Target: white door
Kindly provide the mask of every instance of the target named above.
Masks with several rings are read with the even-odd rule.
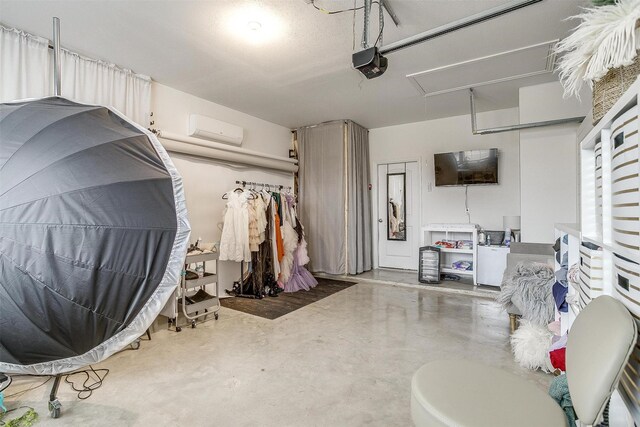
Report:
[[[378,210],[378,263],[380,267],[417,270],[418,266],[418,260],[420,220],[420,179],[418,162],[408,162],[404,163],[378,164]]]

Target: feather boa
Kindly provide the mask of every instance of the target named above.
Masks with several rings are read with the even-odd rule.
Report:
[[[640,31],[635,26],[640,17],[640,0],[619,0],[616,4],[592,8],[585,8],[584,12],[568,19],[579,19],[583,21],[576,27],[571,35],[559,42],[555,49],[556,54],[564,54],[558,61],[559,76],[564,88],[564,97],[575,95],[579,100],[579,93],[585,80],[589,84],[602,78],[611,69],[631,64],[640,48]]]

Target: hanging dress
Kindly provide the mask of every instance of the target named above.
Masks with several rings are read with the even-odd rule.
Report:
[[[258,215],[256,207],[256,202],[257,198],[254,198],[253,194],[250,193],[248,196],[249,199],[247,203],[248,216],[249,220],[248,224],[249,242],[249,247],[251,252],[257,252],[259,247],[260,241],[260,233],[258,227]]]
[[[270,236],[269,240],[271,244],[271,264],[273,269],[274,279],[277,280],[279,276],[280,272],[280,266],[278,256],[278,251],[277,236],[279,234],[276,230],[276,225],[277,223],[279,228],[279,217],[276,221],[277,215],[277,207],[274,199],[270,195],[268,214],[269,212],[268,220],[269,224],[268,225]]]
[[[284,255],[284,249],[282,232],[281,221],[282,221],[277,211],[277,207],[274,213],[275,231],[275,237],[277,252],[277,258],[278,262],[281,262]]]
[[[290,221],[285,220],[282,228],[283,238],[283,256],[280,262],[281,275],[279,281],[286,290],[285,284],[289,281],[293,267],[294,261],[294,252],[298,245],[298,239],[297,234],[289,222]]]
[[[249,220],[247,206],[247,194],[233,191],[228,193],[228,200],[224,216],[224,224],[220,244],[220,251],[219,260],[242,261],[250,261],[251,257],[251,253],[249,247]]]
[[[267,209],[267,204],[264,199],[261,192],[255,200],[255,206],[257,218],[257,227],[259,235],[258,242],[259,244],[265,241],[266,239],[267,217],[266,213]]]
[[[307,242],[303,237],[294,254],[292,271],[289,280],[285,285],[284,292],[295,292],[301,290],[308,290],[316,286],[318,283],[311,273],[303,266],[309,262],[307,250]]]

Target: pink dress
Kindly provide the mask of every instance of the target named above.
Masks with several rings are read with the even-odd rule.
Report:
[[[310,261],[307,252],[307,243],[303,238],[294,253],[293,265],[290,278],[284,285],[284,292],[295,292],[299,290],[308,290],[314,287],[319,283],[317,281],[313,276],[304,266]]]

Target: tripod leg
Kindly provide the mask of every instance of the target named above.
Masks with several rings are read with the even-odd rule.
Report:
[[[50,398],[48,404],[49,413],[52,418],[59,418],[61,414],[61,408],[62,406],[57,398],[57,394],[61,378],[61,375],[55,375],[54,382],[50,394]]]

